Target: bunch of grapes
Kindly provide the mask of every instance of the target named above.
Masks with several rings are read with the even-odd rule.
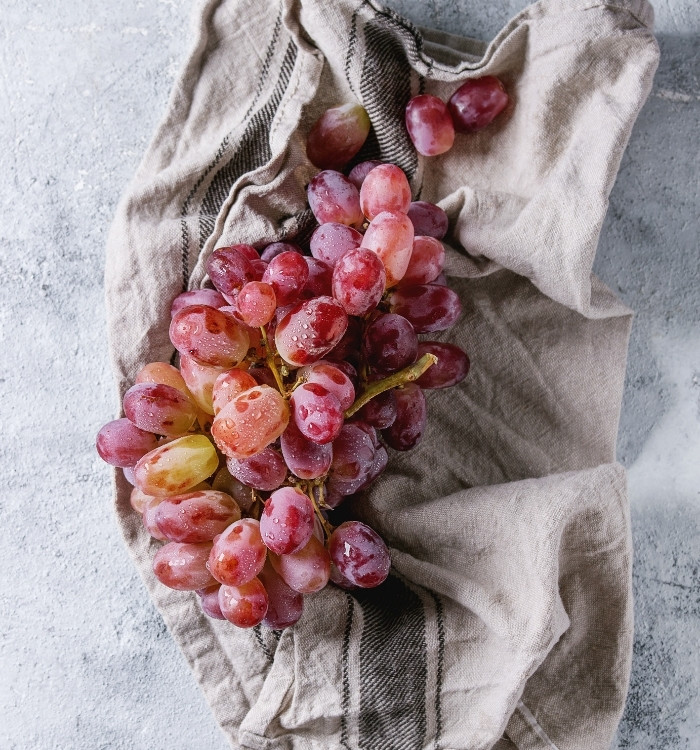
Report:
[[[389,449],[406,451],[420,442],[426,423],[425,389],[450,387],[464,379],[470,366],[466,353],[452,344],[424,339],[451,326],[462,312],[458,296],[445,285],[443,239],[448,227],[447,215],[437,205],[412,199],[409,183],[401,168],[384,162],[359,162],[346,175],[339,171],[358,151],[370,130],[366,112],[357,104],[327,110],[308,135],[307,154],[321,170],[308,185],[308,201],[318,223],[306,249],[290,242],[274,242],[259,249],[244,243],[215,249],[205,265],[212,287],[182,293],[172,302],[170,338],[179,355],[179,368],[159,361],[143,367],[122,400],[125,417],[106,424],[97,436],[97,452],[107,462],[122,469],[133,486],[131,502],[152,537],[165,543],[154,556],[153,570],[160,582],[174,589],[198,591],[204,613],[246,628],[262,623],[277,630],[295,624],[303,612],[303,595],[319,591],[330,581],[345,589],[378,587],[388,576],[391,556],[376,531],[354,519],[333,526],[338,505],[367,488],[387,466]]]

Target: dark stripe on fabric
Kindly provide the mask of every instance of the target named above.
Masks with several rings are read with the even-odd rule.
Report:
[[[357,38],[357,21],[358,15],[364,6],[367,5],[367,0],[363,0],[360,6],[356,9],[351,18],[351,27],[348,45],[346,53],[344,72],[345,73],[345,77],[353,94],[357,97],[354,82],[351,78],[350,73],[352,59],[354,55]]]
[[[268,647],[263,637],[261,625],[256,625],[253,629],[254,638],[256,642],[270,663],[272,663],[274,659],[274,654]]]
[[[350,698],[349,663],[349,648],[355,604],[354,600],[351,595],[346,595],[347,603],[347,607],[346,624],[343,638],[341,659],[342,681],[341,726],[340,735],[340,744],[347,750],[353,750],[349,744],[347,723]]]
[[[294,41],[290,41],[288,45],[278,77],[278,81],[267,102],[256,112],[252,115],[243,133],[226,164],[220,168],[213,178],[202,202],[200,214],[200,234],[199,243],[200,251],[210,235],[215,221],[234,184],[242,175],[260,168],[270,160],[272,155],[269,139],[272,122],[289,83],[299,49]]]
[[[442,716],[441,696],[444,664],[445,638],[444,611],[441,599],[434,592],[430,592],[435,604],[437,627],[438,645],[435,696],[435,721],[436,727],[435,731],[434,750],[441,750]]]
[[[427,724],[425,700],[427,680],[426,616],[421,598],[397,577],[391,575],[379,588],[353,592],[362,609],[364,623],[360,646],[360,697],[359,746],[364,750],[421,750],[424,745]]]

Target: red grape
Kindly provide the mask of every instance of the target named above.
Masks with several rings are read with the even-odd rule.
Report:
[[[241,318],[245,324],[253,328],[257,328],[266,325],[273,318],[277,305],[276,296],[272,286],[268,283],[257,281],[252,281],[243,286],[236,299],[236,305]]]
[[[301,249],[297,244],[288,242],[276,242],[269,245],[267,245],[261,254],[261,260],[268,263],[275,257],[281,253],[290,251],[293,252],[302,253]]]
[[[297,387],[292,394],[290,401],[294,422],[303,436],[312,441],[321,444],[331,443],[339,434],[343,424],[343,410],[337,397],[326,388],[318,383],[306,383]]]
[[[366,404],[362,408],[357,414],[361,419],[377,429],[384,429],[392,425],[396,418],[396,401],[393,389],[382,392],[374,397]]]
[[[320,169],[339,169],[346,165],[357,153],[365,142],[370,129],[370,120],[364,108],[355,102],[326,110],[313,126],[307,138],[306,152],[310,161]]]
[[[333,296],[338,300],[349,315],[363,316],[375,308],[380,301],[386,285],[386,273],[383,262],[376,253],[371,250],[363,248],[358,248],[349,251],[337,262],[333,272]]]
[[[425,333],[446,330],[457,320],[462,310],[461,302],[457,294],[447,287],[434,285],[416,285],[399,288],[391,293],[388,297],[392,312],[401,315],[409,320],[417,333]]]
[[[303,300],[311,299],[316,297],[332,295],[332,267],[326,263],[313,257],[303,256],[306,262],[309,270],[309,276],[300,296]]]
[[[382,161],[374,160],[370,160],[359,163],[353,167],[348,175],[348,179],[360,190],[366,176],[375,167],[384,163]]]
[[[332,362],[321,360],[313,364],[300,369],[296,375],[309,383],[316,383],[321,385],[336,396],[343,411],[349,408],[355,400],[355,389],[348,375],[340,369]]]
[[[302,479],[315,479],[324,475],[330,467],[332,456],[332,444],[321,445],[306,438],[299,430],[294,421],[291,419],[285,431],[280,438],[280,444],[283,456],[289,470],[296,476]]]
[[[467,81],[453,94],[448,103],[449,112],[452,118],[455,129],[459,132],[472,132],[480,130],[488,126],[508,105],[509,98],[502,83],[495,76],[487,76]]]
[[[254,377],[248,371],[239,369],[231,369],[220,374],[215,380],[212,391],[212,397],[213,413],[216,414],[239,394],[257,385],[258,384]]]
[[[411,201],[411,189],[405,174],[399,167],[392,164],[381,164],[369,172],[363,181],[360,191],[360,203],[363,214],[371,221],[379,214],[383,212],[397,212],[407,214]]]
[[[214,415],[213,398],[213,388],[217,378],[230,368],[213,367],[202,365],[186,355],[180,354],[180,371],[189,391],[200,409],[210,415]]]
[[[439,360],[433,365],[415,381],[420,387],[429,389],[450,387],[462,381],[468,374],[470,363],[466,353],[458,347],[452,344],[433,341],[424,341],[419,343],[417,357],[421,356],[426,353],[433,353]]]
[[[203,305],[194,305],[184,308],[173,317],[170,327],[170,338],[174,346],[180,353],[191,357],[201,365],[231,368],[244,358],[249,348],[249,337],[247,332],[232,316],[217,309]]]
[[[277,303],[281,307],[295,302],[301,293],[308,279],[309,269],[304,257],[295,251],[288,251],[275,256],[270,262],[263,276],[263,280],[273,288]]]
[[[132,467],[145,455],[157,447],[157,440],[155,435],[139,428],[126,418],[122,418],[108,423],[102,427],[97,436],[96,444],[97,452],[104,461],[114,466],[123,468]]]
[[[400,283],[401,286],[427,284],[435,280],[443,270],[445,258],[445,252],[442,243],[435,238],[428,236],[415,236],[412,251],[407,270]]]
[[[348,521],[340,525],[331,535],[329,546],[331,560],[341,575],[349,582],[363,588],[370,588],[378,586],[387,578],[391,563],[389,552],[383,541],[373,529],[358,521]]]
[[[414,235],[413,225],[405,213],[388,211],[377,214],[370,224],[363,238],[362,247],[370,249],[377,254],[385,267],[386,273],[386,286],[391,287],[398,283],[403,277],[409,264],[413,247]]]
[[[278,630],[284,629],[293,625],[299,620],[303,611],[303,595],[291,589],[275,571],[271,564],[267,562],[260,574],[259,578],[268,593],[269,603],[268,609],[262,624],[270,628]]]
[[[418,341],[414,328],[408,320],[400,315],[389,313],[378,316],[367,328],[362,344],[362,351],[366,360],[371,366],[384,373],[397,371],[413,363],[416,357]]]
[[[313,257],[325,262],[332,267],[347,252],[360,246],[362,242],[363,235],[352,227],[336,222],[329,222],[321,225],[314,231],[310,241],[310,250]]]
[[[311,537],[314,527],[314,511],[312,503],[308,496],[298,489],[293,487],[283,487],[272,493],[266,502],[260,521],[260,531],[263,541],[270,550],[276,554],[290,554],[298,551],[306,545]]]
[[[221,612],[228,621],[240,628],[248,628],[256,626],[262,622],[268,609],[268,595],[261,581],[256,577],[244,584],[238,585],[222,585],[219,590],[219,604]]]
[[[360,207],[360,198],[357,188],[343,175],[339,172],[327,170],[319,173],[311,180],[307,190],[307,194],[310,207],[319,224],[330,222],[336,222],[352,226],[361,226],[364,221],[363,213]]]
[[[153,560],[153,570],[159,581],[170,588],[178,590],[194,590],[206,588],[216,583],[206,566],[212,547],[211,543],[194,544],[170,542],[159,549]]]
[[[219,593],[220,585],[218,583],[203,589],[197,590],[200,600],[202,610],[208,617],[222,620],[226,619],[221,611],[219,599]]]
[[[238,460],[230,457],[227,461],[227,466],[232,476],[248,486],[261,491],[272,491],[281,486],[287,475],[287,467],[280,453],[270,446],[268,446],[250,458]]]
[[[251,518],[243,518],[233,523],[215,539],[208,560],[207,567],[216,580],[221,583],[233,586],[238,586],[248,582],[258,575],[265,562],[267,551],[260,534],[260,525],[258,521]]]
[[[305,547],[294,553],[286,555],[270,555],[270,560],[274,569],[291,589],[305,594],[314,593],[320,590],[327,584],[330,574],[330,559],[328,551],[318,539],[312,535]]]
[[[417,151],[424,156],[433,156],[445,153],[453,146],[455,135],[455,127],[445,104],[441,99],[431,95],[424,94],[412,98],[407,105],[405,115],[405,122],[410,137]]]
[[[218,248],[207,258],[206,269],[213,284],[232,304],[235,300],[236,293],[247,283],[256,280],[256,273],[251,263],[249,251],[242,249],[247,247],[251,249],[257,258],[257,251],[250,246],[235,245],[230,247]]]
[[[241,510],[233,499],[227,494],[213,490],[202,490],[167,498],[157,505],[154,516],[155,523],[162,535],[170,541],[192,543],[199,543],[213,540],[215,536],[221,533],[232,523],[241,518]]]
[[[411,203],[407,214],[413,224],[415,235],[422,236],[430,236],[439,240],[443,239],[447,232],[448,228],[448,219],[447,215],[443,209],[436,205],[425,201],[416,201]]]
[[[299,303],[288,312],[279,322],[275,331],[275,341],[277,350],[284,360],[294,366],[302,366],[316,361],[333,349],[343,336],[348,324],[348,317],[341,305],[334,298],[322,296]]]
[[[134,384],[125,394],[123,401],[124,411],[128,419],[141,429],[161,435],[175,436],[185,434],[195,423],[197,414],[195,404],[181,391],[168,385],[147,383]]]
[[[171,318],[183,308],[195,304],[203,304],[212,307],[218,308],[228,305],[227,300],[217,291],[212,289],[204,288],[184,292],[178,295],[173,301],[171,305]]]

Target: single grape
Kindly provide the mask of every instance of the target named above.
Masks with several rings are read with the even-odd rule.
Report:
[[[309,270],[309,276],[299,299],[306,300],[322,296],[332,296],[332,267],[326,263],[313,257],[303,256],[306,262]]]
[[[418,334],[446,330],[457,320],[462,311],[461,303],[457,294],[447,287],[430,284],[401,287],[393,291],[388,298],[391,311],[408,319]]]
[[[213,490],[200,490],[164,499],[156,508],[154,516],[156,525],[162,535],[170,541],[192,543],[211,541],[231,524],[241,518],[241,510],[232,497],[224,493]]]
[[[248,371],[239,369],[231,369],[220,374],[215,380],[212,391],[212,397],[213,413],[216,414],[239,394],[257,385],[257,381]]]
[[[376,307],[380,301],[386,285],[386,273],[383,262],[376,253],[371,250],[363,248],[357,248],[348,252],[337,262],[333,272],[333,296],[338,300],[349,315],[364,316]]]
[[[255,281],[246,284],[240,291],[236,299],[237,308],[241,318],[246,325],[255,328],[266,325],[273,318],[277,305],[275,293],[271,285],[265,282]]]
[[[340,525],[331,535],[329,546],[331,559],[341,575],[349,582],[363,588],[372,588],[378,586],[387,578],[391,564],[389,552],[384,542],[374,530],[359,521],[349,521]]]
[[[212,474],[218,466],[218,458],[214,447],[205,435],[188,435],[176,439],[149,452],[139,460],[134,469],[136,484],[145,494],[161,497],[181,494],[189,490]]]
[[[314,510],[310,498],[299,489],[292,487],[282,487],[271,494],[267,501],[260,519],[260,531],[263,541],[270,550],[276,554],[290,554],[298,551],[306,545],[311,537],[314,527]]]
[[[353,183],[358,190],[360,190],[363,182],[369,172],[377,166],[378,166],[384,163],[382,161],[374,160],[369,160],[357,164],[353,167],[348,175],[349,181]]]
[[[263,281],[273,288],[277,305],[284,306],[294,303],[299,297],[308,279],[309,269],[304,257],[295,251],[288,251],[275,256],[270,262],[263,276]]]
[[[387,288],[395,285],[402,279],[409,264],[413,246],[414,236],[413,225],[405,213],[387,211],[377,214],[369,226],[363,238],[362,247],[369,249],[377,254],[385,267]]]
[[[237,244],[230,247],[253,263],[260,260],[260,254],[257,249],[253,246],[249,244]]]
[[[335,564],[331,561],[330,581],[339,587],[345,590],[353,590],[359,588],[351,582],[341,574]]]
[[[218,377],[230,368],[212,367],[200,364],[187,355],[181,354],[180,359],[180,370],[182,377],[198,407],[209,415],[214,415],[213,396],[213,388]]]
[[[268,561],[259,575],[261,581],[268,595],[269,601],[268,609],[262,624],[271,629],[280,630],[294,625],[301,617],[303,610],[303,594],[292,590],[275,571]]]
[[[384,429],[392,425],[396,418],[396,401],[393,389],[382,392],[374,397],[366,404],[360,410],[356,415],[361,419],[377,429]]]
[[[365,430],[353,423],[344,425],[339,436],[333,443],[333,458],[329,475],[342,495],[354,494],[368,476],[375,458],[375,450],[372,438]]]
[[[368,363],[378,371],[385,373],[395,372],[415,362],[418,345],[417,335],[412,325],[406,318],[394,313],[378,315],[366,329],[362,345],[363,356]]]
[[[281,486],[287,475],[287,467],[281,454],[270,446],[268,446],[250,458],[238,460],[233,458],[227,458],[227,466],[231,474],[237,479],[249,487],[263,491],[272,491]]]
[[[216,308],[224,307],[228,304],[227,300],[217,291],[212,289],[204,288],[184,292],[178,295],[173,301],[171,305],[171,318],[185,307],[196,304],[201,304]]]
[[[140,383],[131,387],[124,395],[123,404],[124,411],[128,419],[141,429],[161,435],[176,436],[181,435],[189,431],[196,421],[197,413],[195,404],[179,390],[168,385],[147,383]]]
[[[321,444],[331,443],[338,436],[343,425],[344,414],[337,397],[322,385],[315,383],[305,383],[295,389],[290,400],[293,419],[300,432],[308,439]]]
[[[415,201],[410,204],[407,214],[413,224],[415,235],[422,236],[430,236],[439,240],[443,239],[447,233],[449,222],[447,215],[443,209],[432,203],[424,201]]]
[[[355,389],[348,375],[332,362],[324,360],[319,361],[300,369],[297,373],[297,377],[309,383],[316,383],[321,385],[336,396],[343,411],[349,408],[355,400]]]
[[[249,337],[247,332],[232,316],[214,308],[203,305],[193,305],[183,309],[173,317],[170,327],[170,338],[174,346],[180,353],[191,357],[200,364],[207,366],[224,367],[230,368],[239,363],[245,356],[249,348]]]
[[[466,353],[458,347],[452,344],[433,341],[424,341],[419,343],[417,357],[421,356],[426,353],[433,353],[439,360],[433,365],[415,381],[421,388],[433,389],[450,387],[462,381],[468,374],[470,363]]]
[[[200,602],[202,610],[209,618],[224,620],[226,619],[221,611],[219,600],[219,593],[220,585],[217,583],[206,588],[197,590],[197,593],[200,598]]]
[[[194,544],[170,542],[159,549],[156,553],[153,560],[153,570],[159,581],[170,588],[178,590],[194,590],[206,588],[216,583],[206,566],[212,547],[211,543]]]
[[[247,513],[250,509],[254,500],[254,495],[250,488],[245,485],[237,479],[233,477],[226,466],[222,466],[217,472],[212,482],[211,488],[216,491],[223,492],[229,495],[234,499],[241,510]]]
[[[215,416],[211,430],[212,436],[218,447],[226,456],[236,459],[246,459],[256,454],[279,437],[284,431],[289,420],[289,408],[286,401],[278,391],[266,385],[258,385],[238,395]]]
[[[157,440],[154,434],[138,428],[129,419],[123,418],[108,423],[102,427],[97,436],[96,443],[97,452],[102,459],[109,464],[120,468],[133,467],[145,455],[157,447]]]
[[[297,244],[288,242],[275,242],[267,245],[261,254],[261,260],[268,263],[276,256],[284,252],[296,252],[300,254],[303,252]]]
[[[319,173],[311,180],[307,189],[308,202],[315,217],[319,224],[330,222],[336,222],[352,226],[362,226],[364,219],[363,213],[360,207],[360,197],[356,187],[343,175],[339,172],[327,170]]]
[[[360,203],[363,214],[371,221],[378,215],[384,212],[400,213],[407,214],[411,201],[411,189],[405,174],[398,166],[391,164],[381,164],[367,173],[360,190]]]
[[[403,451],[408,450],[416,446],[422,437],[426,425],[427,415],[425,397],[420,387],[414,383],[408,383],[402,387],[395,390],[395,395],[397,403],[397,417],[393,424],[382,432],[382,436],[390,447],[396,450]]]
[[[306,545],[300,550],[294,553],[285,555],[270,554],[270,560],[274,569],[290,588],[304,594],[314,593],[324,588],[328,581],[330,574],[330,555],[324,546],[313,534]]]
[[[251,263],[252,253],[259,259],[257,252],[252,246],[240,245],[236,245],[228,247],[218,248],[208,258],[205,265],[208,274],[215,287],[229,302],[233,303],[238,292],[246,283],[256,280],[256,273]]]
[[[440,241],[430,236],[415,236],[412,251],[407,270],[400,283],[401,286],[427,284],[435,280],[443,270],[445,259],[444,247]]]
[[[244,518],[235,522],[215,538],[208,560],[207,567],[216,580],[223,584],[238,586],[251,581],[262,570],[267,554],[267,549],[260,535],[260,525],[257,520],[250,518]]]
[[[502,83],[494,76],[486,76],[480,78],[469,80],[457,89],[448,102],[448,108],[456,130],[461,133],[478,131],[488,126],[508,105],[509,98]]]
[[[433,156],[443,154],[451,148],[454,142],[455,134],[455,127],[445,104],[441,99],[431,95],[424,94],[412,98],[407,105],[405,113],[405,123],[410,137],[417,151],[424,156]]]
[[[290,420],[289,424],[280,438],[280,444],[282,453],[287,466],[294,475],[302,479],[315,479],[326,474],[330,466],[332,458],[332,447],[330,443],[322,445],[308,439],[300,432],[294,421]]]
[[[367,138],[370,128],[370,121],[365,109],[357,103],[350,103],[328,109],[314,124],[307,138],[306,152],[310,161],[320,169],[339,169],[345,166],[358,152]]]
[[[228,621],[240,628],[248,628],[256,626],[262,622],[268,609],[268,595],[261,581],[256,577],[243,585],[222,585],[219,590],[219,603],[221,612]]]
[[[320,225],[314,232],[310,241],[310,250],[313,257],[324,262],[333,267],[344,254],[359,247],[362,243],[363,235],[355,229],[347,225],[335,222],[331,222]]]
[[[293,307],[279,322],[275,331],[275,342],[277,350],[284,360],[293,366],[302,366],[318,360],[333,349],[343,336],[348,324],[348,317],[343,308],[334,298],[324,296],[302,302]]]

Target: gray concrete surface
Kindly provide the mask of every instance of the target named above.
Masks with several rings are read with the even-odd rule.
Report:
[[[1,423],[0,566],[4,585],[0,594],[0,749],[118,749],[225,750],[226,744],[193,679],[128,559],[111,511],[108,471],[93,452],[94,434],[117,410],[106,350],[102,282],[105,235],[118,198],[143,153],[188,45],[189,0],[84,4],[78,0],[47,4],[5,0],[0,17],[0,404]],[[698,270],[698,127],[700,123],[700,6],[693,0],[660,0],[656,11],[662,58],[653,93],[638,120],[614,190],[595,269],[637,313],[632,339],[619,445],[620,460],[628,467],[635,548],[636,643],[631,689],[615,747],[639,750],[698,750],[700,746],[700,661],[699,507],[700,503],[700,282]],[[492,4],[471,0],[393,0],[388,4],[419,23],[486,39],[526,3],[516,0]]]

